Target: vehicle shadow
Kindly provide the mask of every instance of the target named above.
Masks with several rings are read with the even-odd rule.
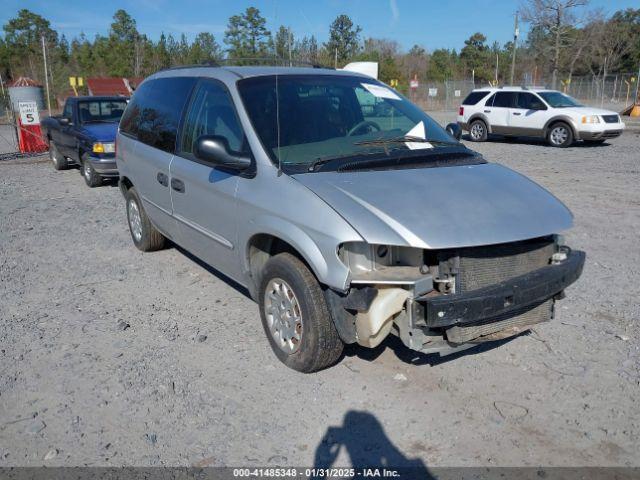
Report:
[[[389,335],[378,347],[372,348],[363,347],[357,344],[346,345],[344,355],[346,357],[356,357],[369,362],[375,361],[385,350],[390,349],[396,356],[400,360],[405,363],[418,366],[423,365],[436,366],[470,355],[475,355],[498,348],[508,343],[521,336],[525,336],[530,333],[526,331],[512,337],[478,344],[470,348],[458,351],[445,356],[441,356],[436,353],[426,354],[412,350],[405,346],[399,338],[393,335]]]
[[[515,137],[495,135],[490,134],[488,138],[487,142],[492,143],[514,143],[527,145],[540,146],[551,148],[556,148],[558,147],[553,147],[547,143],[545,139],[537,137]],[[582,141],[577,141],[568,148],[599,148],[611,146],[611,144],[607,141],[600,143],[589,143]],[[464,134],[461,139],[474,144],[480,142],[471,142],[469,134]]]
[[[400,478],[407,479],[411,478],[430,479],[434,478],[421,458],[409,458],[396,447],[386,434],[383,427],[376,417],[367,411],[348,410],[345,415],[341,426],[336,427],[332,426],[328,427],[315,452],[314,465],[315,469],[323,469],[333,467],[343,446],[353,467],[357,469],[368,468],[403,468]],[[383,477],[385,475],[381,474],[377,476]]]
[[[194,255],[175,243],[169,242],[169,247],[172,247],[189,259],[213,275],[251,300],[252,300],[249,290],[231,278],[225,275]]]

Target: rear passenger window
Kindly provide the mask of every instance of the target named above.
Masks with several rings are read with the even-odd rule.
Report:
[[[476,92],[472,92],[463,100],[462,105],[476,105],[479,101],[487,96],[490,92],[488,91],[474,91]]]
[[[516,98],[517,92],[497,92],[493,103],[493,107],[499,107],[510,108],[515,107],[516,102]]]
[[[192,154],[197,140],[201,135],[216,135],[227,139],[230,150],[240,152],[244,150],[244,133],[235,111],[233,103],[225,87],[213,81],[203,81],[194,94],[190,109],[185,120],[180,151],[187,154]]]
[[[157,79],[145,82],[137,89],[123,116],[120,126],[121,133],[131,136],[148,145],[170,153],[175,151],[177,133],[181,116],[196,79],[189,77],[173,77]]]

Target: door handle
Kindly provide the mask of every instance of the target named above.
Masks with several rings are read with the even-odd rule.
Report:
[[[517,115],[517,116],[521,115],[521,112],[513,112],[513,115]]]
[[[484,113],[491,113],[491,110],[484,110]]]
[[[168,177],[167,175],[161,172],[158,172],[157,177],[157,181],[162,185],[166,187],[169,184]]]
[[[185,186],[184,182],[178,179],[172,177],[171,181],[171,185],[172,189],[178,192],[183,193],[185,192]]]

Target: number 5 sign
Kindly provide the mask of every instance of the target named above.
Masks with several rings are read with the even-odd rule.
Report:
[[[36,102],[19,102],[19,108],[20,118],[22,125],[39,125],[40,123],[39,114]]]

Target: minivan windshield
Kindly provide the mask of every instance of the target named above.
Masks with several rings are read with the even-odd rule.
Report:
[[[462,146],[433,120],[416,106],[393,90],[373,79],[363,77],[335,75],[273,75],[248,78],[238,82],[238,89],[253,126],[263,145],[274,162],[286,166],[302,167],[337,158],[356,160],[376,154],[391,157],[413,150],[419,150],[425,154],[448,147]]]
[[[555,108],[578,107],[582,106],[578,101],[568,95],[565,94],[558,91],[540,91],[542,92],[537,92],[539,96],[543,98],[551,107]]]

